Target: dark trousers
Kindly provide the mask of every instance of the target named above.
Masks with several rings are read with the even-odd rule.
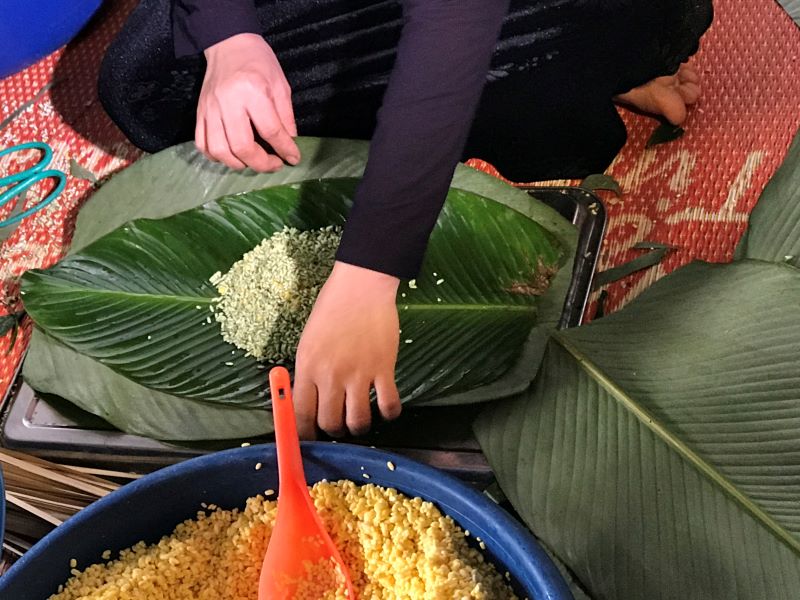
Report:
[[[495,164],[507,178],[520,181],[582,176],[605,169],[624,143],[626,134],[611,97],[661,75],[673,73],[695,50],[712,17],[711,0],[512,0],[464,155],[481,158]],[[299,134],[368,139],[374,129],[375,119],[393,62],[402,24],[402,8],[398,1],[354,0],[256,0],[264,36],[277,53],[292,89]],[[99,84],[100,98],[109,114],[133,143],[150,153],[193,138],[195,109],[206,65],[201,55],[175,59],[172,33],[170,0],[142,0],[104,58]]]

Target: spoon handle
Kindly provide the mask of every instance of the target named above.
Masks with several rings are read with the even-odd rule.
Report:
[[[301,454],[292,399],[290,374],[284,367],[276,367],[270,370],[269,378],[273,410],[279,472],[279,483],[282,496],[286,492],[293,493],[296,487],[305,490],[306,483]]]

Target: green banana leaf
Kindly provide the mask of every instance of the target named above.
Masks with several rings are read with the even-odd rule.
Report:
[[[334,179],[286,185],[224,198],[161,220],[140,219],[118,228],[49,269],[26,272],[21,282],[26,310],[41,329],[78,352],[92,358],[145,387],[180,397],[254,407],[263,402],[265,367],[224,341],[210,310],[216,291],[208,280],[214,272],[224,271],[268,236],[287,225],[303,230],[344,224],[358,180]],[[504,205],[452,188],[432,235],[423,268],[414,290],[404,285],[400,300],[402,337],[397,376],[401,397],[408,401],[468,390],[497,379],[517,358],[536,320],[537,296],[513,289],[532,281],[538,269],[558,270],[566,258],[556,239],[537,223]]]
[[[101,417],[114,426],[129,433],[157,439],[176,441],[211,440],[231,440],[253,437],[273,433],[272,414],[262,409],[244,409],[180,398],[150,390],[126,378],[117,375],[109,368],[68,348],[35,328],[24,366],[24,376],[29,385],[41,392],[59,395],[71,399],[78,407]],[[85,378],[78,376],[87,372],[98,372],[100,376]],[[74,373],[72,377],[63,377],[63,373]]]
[[[534,387],[516,398],[490,407],[474,428],[504,491],[531,528],[567,563],[596,599],[666,599],[797,598],[800,580],[800,271],[792,266],[747,260],[729,265],[692,264],[661,280],[622,311],[584,327],[553,334]]]
[[[230,171],[217,164],[210,163],[189,144],[180,145],[146,157],[115,176],[93,195],[79,213],[70,253],[76,252],[131,220],[139,218],[163,218],[204,204],[221,196],[316,178],[358,176],[363,172],[368,148],[367,142],[335,139],[299,138],[298,143],[304,158],[300,165],[269,174]],[[120,429],[163,439],[206,439],[203,414],[193,410],[185,415],[185,422],[179,425],[164,420],[160,434],[143,432],[135,410],[144,393],[157,394],[132,382],[93,359],[80,355],[46,335],[34,336],[22,374],[34,388],[53,392],[94,412],[100,412],[106,399],[98,398],[96,386],[70,385],[75,381],[100,381],[120,407],[131,406],[129,411],[119,410],[114,423]],[[539,300],[538,326],[533,331],[518,362],[497,381],[473,390],[451,394],[433,400],[431,404],[452,404],[482,401],[507,396],[526,388],[538,368],[548,329],[554,327],[560,316],[571,274],[572,264],[566,264],[557,274],[549,289]],[[567,255],[574,254],[577,236],[574,228],[552,209],[492,177],[459,164],[454,175],[454,186],[492,199],[526,215],[540,224],[562,244]],[[50,354],[71,357],[71,362],[50,360],[47,364],[52,370],[43,384],[41,377],[44,370],[37,367],[38,358]],[[158,399],[181,403],[181,397],[158,392]],[[233,438],[252,435],[248,425],[238,432],[228,432]],[[262,418],[258,410],[253,420]]]
[[[800,0],[778,0],[783,7],[798,26],[800,26]]]
[[[800,267],[800,132],[795,137],[782,166],[776,172],[764,190],[750,217],[748,228],[736,250],[736,258],[751,258],[775,262],[786,262]]]

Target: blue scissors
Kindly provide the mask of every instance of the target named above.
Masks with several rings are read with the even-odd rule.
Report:
[[[0,208],[11,202],[36,183],[45,179],[52,178],[57,180],[56,186],[47,196],[28,209],[21,211],[21,204],[13,210],[11,215],[4,220],[0,221],[0,228],[8,227],[17,223],[27,217],[44,208],[56,199],[65,188],[67,176],[63,172],[48,168],[53,154],[51,147],[43,142],[28,142],[0,151],[0,157],[16,152],[20,152],[31,149],[41,150],[43,154],[38,163],[32,167],[16,173],[0,178],[0,189],[9,187],[0,194]],[[8,234],[0,233],[0,237],[6,238]]]

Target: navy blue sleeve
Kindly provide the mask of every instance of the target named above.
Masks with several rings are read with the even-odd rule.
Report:
[[[420,267],[430,234],[443,204],[456,165],[462,154],[502,24],[510,0],[403,0],[404,22],[396,60],[378,117],[364,176],[357,190],[353,209],[348,219],[337,257],[340,261],[404,278],[414,278]],[[173,17],[176,52],[186,54],[195,53],[236,33],[261,33],[252,0],[175,0]]]
[[[421,265],[431,231],[441,209],[471,126],[503,20],[508,8],[508,0],[404,0],[404,24],[396,61],[378,118],[364,177],[360,183],[337,256],[340,261],[403,278],[415,278]]]
[[[175,52],[176,58],[201,53],[207,48],[234,35],[242,33],[251,33],[262,34],[253,0],[174,0],[172,17]]]

